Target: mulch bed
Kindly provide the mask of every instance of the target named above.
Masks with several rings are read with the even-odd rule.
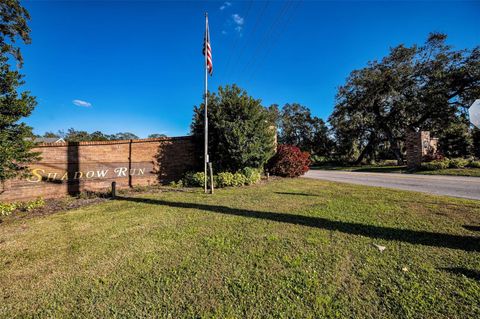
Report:
[[[75,209],[112,200],[109,193],[93,192],[87,192],[75,197],[65,197],[54,199],[46,199],[43,207],[31,210],[30,212],[20,211],[15,212],[8,216],[0,217],[0,224],[7,221],[47,216],[57,213]],[[152,186],[138,187],[127,189],[119,190],[117,196],[122,197],[120,196],[139,194],[150,194],[162,192],[192,192],[197,190],[197,188],[176,188],[157,185],[150,185]],[[280,177],[270,176],[269,180],[263,179],[256,185],[261,185],[277,179]]]
[[[11,220],[27,219],[30,218],[47,216],[61,211],[66,211],[75,209],[86,206],[103,202],[110,199],[103,197],[84,198],[66,197],[65,198],[53,199],[49,199],[45,200],[45,205],[40,208],[34,209],[28,212],[22,211],[17,211],[8,216],[2,217],[0,219],[0,223]]]

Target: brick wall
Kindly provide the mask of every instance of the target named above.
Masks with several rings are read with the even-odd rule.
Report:
[[[191,137],[174,137],[169,138],[111,141],[82,142],[78,143],[47,143],[38,145],[34,150],[41,153],[41,160],[36,163],[30,165],[31,174],[30,178],[12,180],[6,182],[0,195],[0,200],[24,200],[39,197],[47,198],[60,197],[68,194],[73,195],[85,190],[99,191],[109,189],[112,181],[116,181],[118,189],[138,185],[147,185],[159,183],[166,183],[180,178],[184,172],[195,167],[197,162],[194,151],[194,145]]]

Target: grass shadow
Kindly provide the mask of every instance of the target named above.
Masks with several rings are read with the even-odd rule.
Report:
[[[274,192],[272,193],[283,195],[288,195],[303,196],[307,196],[318,197],[318,195],[305,193],[286,192]]]
[[[462,275],[466,277],[480,282],[480,271],[465,268],[461,267],[449,267],[445,268],[441,268],[439,269],[456,275]]]
[[[480,251],[480,241],[478,237],[470,236],[448,234],[388,227],[368,225],[351,222],[337,221],[318,217],[272,212],[255,211],[224,206],[193,203],[177,202],[171,202],[163,200],[155,199],[132,197],[116,197],[120,200],[177,208],[194,209],[229,215],[261,219],[328,230],[337,231],[348,234],[365,236],[371,238],[398,241],[412,244],[416,244],[436,247],[456,249],[467,251]]]
[[[480,232],[480,225],[465,225],[462,227],[468,230],[473,231]]]
[[[424,204],[433,205],[440,205],[444,207],[455,208],[453,207],[458,207],[462,208],[465,207],[469,208],[478,209],[480,208],[480,201],[479,204],[469,204],[462,202],[461,204],[449,202],[442,198],[439,198],[435,201],[429,201],[422,199],[423,200],[407,199],[395,198],[391,198],[388,200],[395,203],[404,204],[417,204],[426,205]],[[464,200],[474,201],[476,200],[465,199],[461,199]]]
[[[351,171],[356,172],[365,172],[384,173],[412,173],[409,171],[407,171],[405,167],[398,167],[392,166],[394,167],[372,167],[366,168],[360,167]]]

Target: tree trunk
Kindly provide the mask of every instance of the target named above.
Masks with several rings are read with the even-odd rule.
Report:
[[[403,165],[404,163],[403,154],[402,154],[397,141],[390,141],[391,145],[391,149],[394,154],[397,161],[397,165]]]
[[[356,165],[360,164],[363,160],[365,156],[372,148],[373,143],[373,139],[369,139],[369,141],[356,160],[355,159],[354,165]]]

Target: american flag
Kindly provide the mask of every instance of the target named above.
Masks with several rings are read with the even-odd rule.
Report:
[[[209,30],[208,25],[208,19],[207,22],[204,40],[203,55],[207,54],[206,55],[206,66],[209,74],[212,75],[213,73],[212,54],[212,52],[210,44]],[[205,49],[206,47],[206,51]]]

